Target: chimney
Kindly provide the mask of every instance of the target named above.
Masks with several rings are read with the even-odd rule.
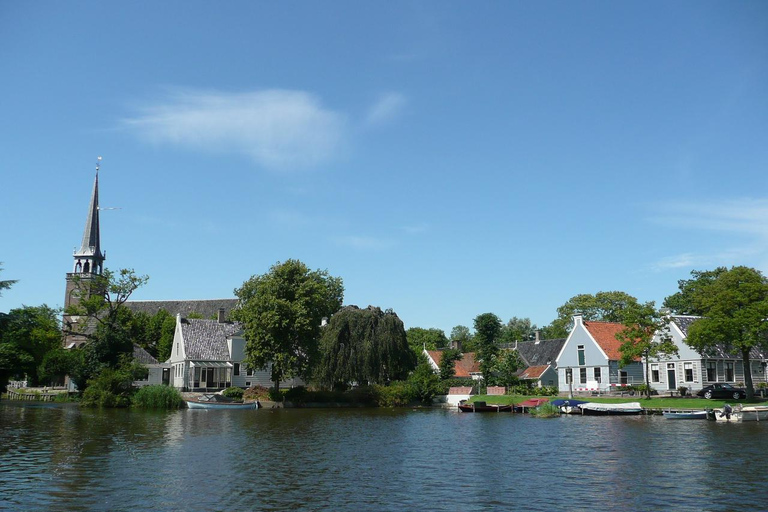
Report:
[[[451,348],[460,352],[462,351],[462,344],[460,340],[452,340],[451,343]]]
[[[540,340],[540,330],[535,330],[535,344],[539,344]]]
[[[574,322],[574,326],[577,326],[583,323],[583,318],[582,314],[575,314],[573,317]]]
[[[218,311],[218,318],[217,316],[218,323],[225,323],[226,321],[225,308],[219,308]]]

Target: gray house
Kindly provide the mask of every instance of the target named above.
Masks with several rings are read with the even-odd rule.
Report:
[[[605,392],[628,385],[637,385],[643,382],[644,375],[642,362],[638,360],[621,368],[619,364],[621,357],[619,350],[620,344],[615,335],[625,328],[623,324],[610,322],[584,321],[581,315],[575,315],[573,327],[556,359],[556,364],[558,375],[558,385],[561,392],[572,390],[578,392]]]
[[[519,378],[533,382],[534,387],[553,386],[558,386],[558,377],[556,365],[556,360],[562,349],[567,338],[563,338],[543,340],[539,339],[539,331],[536,331],[536,339],[532,341],[517,342],[514,348],[516,349],[526,367],[518,373]]]
[[[741,355],[727,352],[722,346],[700,353],[686,344],[689,327],[700,317],[694,316],[675,315],[670,317],[667,333],[678,348],[680,354],[660,359],[650,359],[648,368],[651,388],[661,393],[677,389],[682,386],[688,388],[689,392],[695,393],[704,387],[716,383],[727,383],[740,386],[744,383],[744,367]],[[766,366],[768,351],[753,349],[749,355],[754,385],[768,382],[766,374]]]

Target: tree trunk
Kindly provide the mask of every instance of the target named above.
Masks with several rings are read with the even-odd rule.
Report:
[[[747,394],[747,400],[754,400],[754,389],[752,375],[751,371],[750,352],[750,348],[742,348],[742,359],[744,371],[744,375],[745,383]]]

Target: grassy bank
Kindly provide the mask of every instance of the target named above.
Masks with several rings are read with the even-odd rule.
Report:
[[[721,400],[709,400],[698,398],[671,398],[655,397],[650,400],[640,397],[573,397],[575,399],[601,403],[620,403],[639,402],[643,408],[664,409],[695,409],[720,408],[725,404],[735,405],[741,403],[746,405],[747,401]],[[479,401],[484,401],[490,404],[516,404],[532,398],[547,398],[551,400],[564,397],[547,397],[512,395],[479,395],[471,397],[470,402]],[[756,401],[753,403],[766,403]]]

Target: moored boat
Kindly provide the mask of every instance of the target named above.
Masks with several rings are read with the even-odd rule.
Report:
[[[578,407],[582,404],[588,403],[587,401],[572,399],[559,399],[549,402],[560,409],[561,413],[568,414],[581,414],[581,409]]]
[[[707,419],[707,410],[698,410],[696,411],[663,411],[663,416],[667,419]]]
[[[250,402],[235,401],[219,394],[204,394],[196,398],[185,399],[188,408],[193,409],[255,409],[260,408],[260,404],[258,400]]]
[[[727,404],[721,409],[716,409],[709,412],[708,418],[724,422],[736,422],[759,421],[768,421],[768,406],[742,406],[740,405],[735,408]]]
[[[639,402],[623,403],[603,403],[589,402],[579,405],[579,407],[583,415],[638,415],[642,413],[643,409]]]
[[[492,404],[488,404],[483,401],[477,401],[472,403],[468,403],[461,401],[463,402],[458,404],[458,407],[461,412],[512,412],[512,405]]]

